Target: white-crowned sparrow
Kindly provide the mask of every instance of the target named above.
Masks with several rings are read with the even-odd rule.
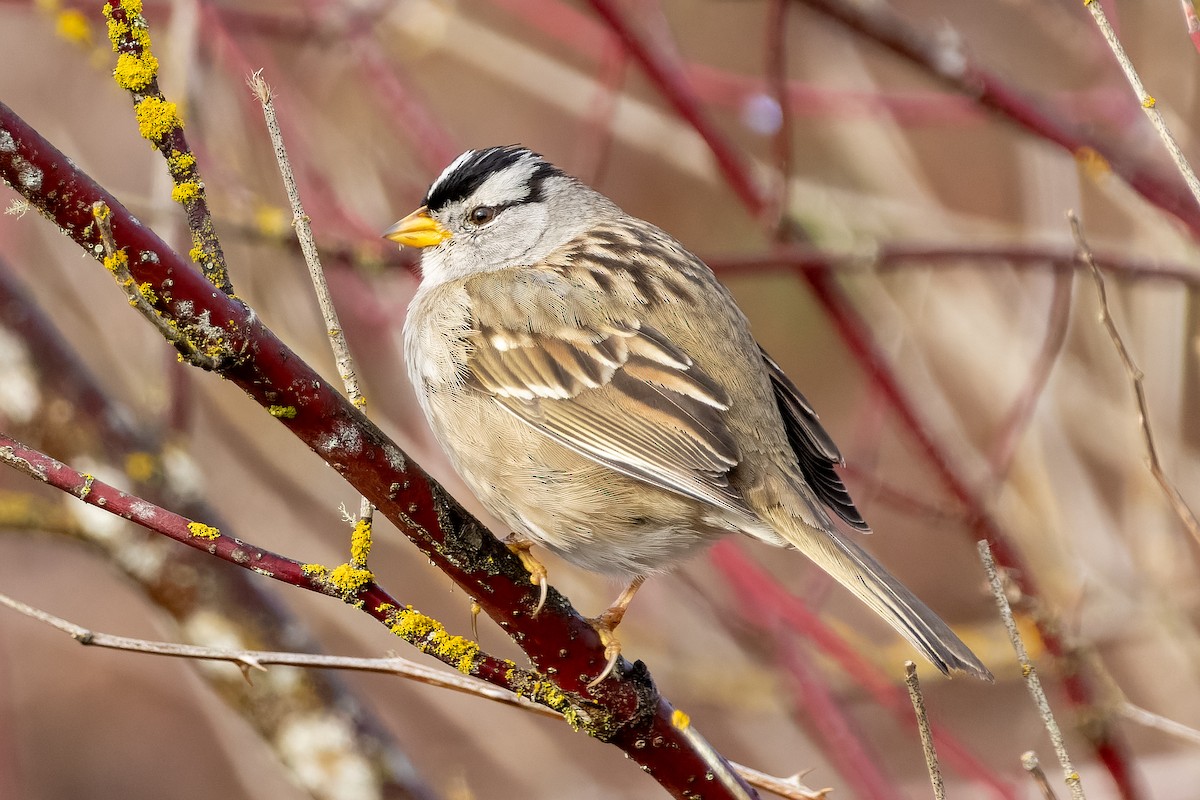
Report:
[[[633,579],[620,601],[598,621],[611,655],[607,675],[620,649],[612,632],[643,576],[667,570],[724,534],[742,532],[769,544],[797,548],[871,607],[943,672],[965,672],[990,680],[989,672],[942,620],[836,526],[833,517],[851,529],[869,531],[834,469],[842,457],[805,398],[753,338],[746,317],[706,265],[658,227],[621,211],[614,203],[525,148],[510,146],[464,152],[431,184],[422,206],[383,234],[399,244],[422,248],[422,281],[409,309],[405,327],[405,360],[423,410],[454,466],[487,509],[525,540],[542,545],[585,569]]]

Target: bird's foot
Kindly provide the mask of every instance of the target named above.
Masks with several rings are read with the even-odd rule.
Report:
[[[548,573],[546,567],[530,553],[534,543],[514,532],[504,539],[504,543],[519,559],[523,565],[530,573],[530,582],[540,589],[539,599],[532,616],[536,617],[544,607],[548,594]]]
[[[644,581],[644,577],[640,576],[633,579],[613,605],[597,617],[590,620],[605,647],[606,665],[597,677],[586,685],[590,691],[611,675],[622,652],[621,645],[615,634],[615,630],[622,620],[634,596]]]

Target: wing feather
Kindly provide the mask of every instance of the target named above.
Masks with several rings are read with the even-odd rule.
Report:
[[[817,415],[809,403],[777,364],[765,351],[761,351],[790,444],[797,457],[803,475],[819,501],[852,527],[860,531],[869,532],[870,528],[861,515],[834,467],[845,463],[833,440],[821,425]]]
[[[730,403],[726,392],[662,334],[633,320],[609,320],[589,327],[574,319],[533,326],[530,315],[492,315],[475,321],[475,332],[470,335],[469,380],[515,416],[580,454],[649,483],[741,513],[749,513],[745,503],[729,482],[728,473],[740,463],[741,454],[724,417]],[[502,318],[519,319],[521,327],[506,327]]]

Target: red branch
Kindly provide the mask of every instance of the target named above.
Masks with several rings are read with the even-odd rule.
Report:
[[[220,373],[262,405],[295,408],[295,416],[279,420],[368,499],[438,567],[470,595],[523,648],[537,670],[565,692],[590,734],[616,745],[675,796],[735,797],[720,781],[709,779],[714,771],[734,775],[725,759],[707,755],[669,703],[659,696],[645,666],[621,661],[614,675],[589,692],[587,684],[607,662],[596,630],[554,590],[541,614],[530,616],[538,596],[519,560],[380,431],[274,335],[249,308],[219,291],[110,195],[7,107],[0,103],[0,175],[92,256],[100,254],[99,239],[92,221],[92,204],[101,200],[111,209],[113,234],[136,281],[149,283],[156,293],[155,310],[223,361]],[[748,796],[754,791],[735,778]]]

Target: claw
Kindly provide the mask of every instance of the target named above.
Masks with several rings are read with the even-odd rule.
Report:
[[[533,543],[514,532],[504,539],[504,543],[520,560],[523,566],[530,572],[530,583],[540,588],[539,599],[531,616],[536,617],[544,607],[548,596],[548,573],[544,565],[530,553]]]
[[[612,674],[621,655],[621,646],[618,640],[613,636],[611,631],[608,631],[606,637],[604,632],[601,632],[602,641],[607,637],[609,641],[606,642],[605,653],[607,660],[605,667],[594,679],[587,684],[586,689],[592,690]]]

